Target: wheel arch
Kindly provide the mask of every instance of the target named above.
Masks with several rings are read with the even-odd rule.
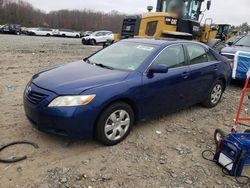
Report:
[[[92,40],[96,43],[97,43],[97,40],[94,38],[89,39]]]
[[[134,113],[134,122],[138,121],[139,117],[139,109],[135,102],[132,100],[128,98],[118,98],[120,99],[116,99],[108,102],[108,103],[104,105],[98,114],[96,120],[95,119],[94,130],[94,134],[96,131],[96,126],[99,119],[104,110],[106,109],[113,104],[121,102],[128,104],[132,109]]]
[[[219,77],[221,78],[217,79],[223,83],[223,91],[225,91],[227,84],[227,82],[225,78],[223,77]]]

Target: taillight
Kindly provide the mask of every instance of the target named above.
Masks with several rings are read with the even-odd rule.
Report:
[[[232,70],[234,67],[234,63],[232,62],[230,64]]]

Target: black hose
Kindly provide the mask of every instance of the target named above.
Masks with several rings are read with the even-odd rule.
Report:
[[[33,146],[36,150],[37,149],[40,147],[35,143],[27,141],[15,141],[17,142],[12,142],[8,144],[4,145],[0,148],[0,152],[7,148],[8,147],[15,145],[24,144]],[[1,159],[0,157],[0,163],[13,163],[21,161],[27,159],[27,156],[23,156],[19,157],[13,157],[13,159]]]
[[[235,167],[234,176],[234,177],[237,183],[242,185],[246,185],[250,183],[250,177],[246,176],[242,176],[242,175],[238,177],[236,175],[236,170],[237,170]],[[213,162],[217,162],[213,159],[210,159],[204,155],[207,153],[210,153],[214,155],[216,155],[214,154],[216,153],[211,150],[204,150],[202,153],[202,155],[203,159]],[[232,164],[234,164],[235,161],[231,162],[228,164],[224,166],[222,166],[222,173],[227,176],[230,176],[229,171],[228,173],[227,167]],[[240,181],[239,178],[244,179],[247,181]]]

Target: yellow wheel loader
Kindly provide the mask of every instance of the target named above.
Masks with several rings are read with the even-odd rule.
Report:
[[[156,12],[150,12],[154,8],[151,6],[147,7],[149,12],[141,15],[127,16],[123,21],[122,29],[121,34],[115,35],[115,40],[134,37],[153,38],[175,38],[200,41],[207,44],[211,47],[216,49],[216,48],[221,41],[222,40],[216,39],[217,31],[216,27],[211,27],[213,21],[210,19],[206,19],[205,24],[201,25],[200,20],[202,20],[203,15],[202,6],[205,0],[158,0],[157,3]],[[209,10],[211,5],[211,0],[208,0],[206,6],[206,10]],[[211,21],[211,24],[207,24],[209,20]]]
[[[227,24],[217,24],[218,30],[216,37],[217,39],[221,39],[222,41],[226,41],[231,38],[235,36],[236,36],[237,31],[233,30],[232,31],[231,25]]]

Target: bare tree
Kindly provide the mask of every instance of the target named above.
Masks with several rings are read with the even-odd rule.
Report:
[[[79,31],[84,30],[99,30],[103,29],[110,30],[117,32],[121,30],[121,24],[124,16],[118,12],[113,10],[109,13],[100,12],[88,10],[87,9],[81,10],[66,10],[52,11],[47,14],[38,9],[35,9],[31,4],[21,0],[0,0],[0,24],[11,23],[15,23],[23,25],[21,26],[31,27],[44,26],[54,28],[68,28]]]

